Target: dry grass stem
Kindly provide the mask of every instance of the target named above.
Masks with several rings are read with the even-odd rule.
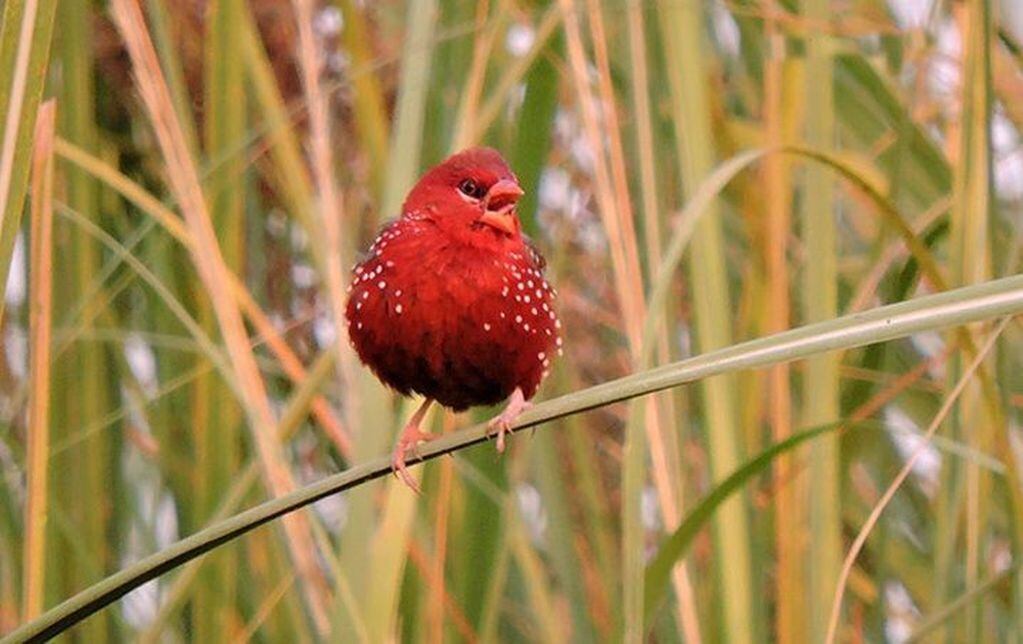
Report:
[[[974,376],[1004,330],[1012,320],[1012,315],[1002,319],[990,334],[987,340],[966,368],[953,389],[948,394],[915,449],[906,460],[898,474],[874,506],[850,547],[843,563],[832,603],[825,642],[831,644],[836,641],[840,622],[843,596],[853,567],[867,539],[890,501],[912,471],[915,464],[925,452],[937,430],[952,410],[955,404]]]
[[[269,489],[278,497],[295,489],[295,483],[272,431],[276,423],[266,395],[265,387],[251,350],[240,312],[231,296],[228,274],[212,225],[193,160],[185,144],[185,139],[139,5],[133,0],[114,0],[112,6],[114,19],[131,57],[136,81],[166,163],[168,179],[194,240],[193,259],[213,305],[240,389],[239,394],[247,413]],[[318,631],[324,635],[329,627],[326,606],[327,583],[313,557],[316,551],[306,516],[294,515],[284,521],[290,551],[299,571]]]
[[[24,585],[22,619],[33,619],[41,613],[44,599],[46,559],[46,534],[49,511],[49,437],[52,315],[53,259],[53,149],[56,123],[56,103],[51,99],[40,107],[37,117],[32,165],[31,253],[30,294],[32,305],[30,317],[31,351],[31,388],[29,394],[27,476],[27,498],[25,506]]]

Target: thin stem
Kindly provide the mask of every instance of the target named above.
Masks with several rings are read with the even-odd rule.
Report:
[[[1023,312],[1023,275],[1019,275],[919,298],[753,340],[609,382],[538,404],[518,417],[512,429],[520,430],[560,418],[724,373],[767,366],[777,362],[798,360],[823,351],[842,350],[886,341],[924,332]],[[390,457],[379,457],[250,509],[181,540],[69,598],[40,617],[9,634],[0,644],[44,639],[55,636],[148,581],[281,516],[339,492],[356,487],[391,473]],[[481,424],[440,437],[420,448],[420,459],[424,462],[489,440],[487,424]]]
[[[831,644],[835,641],[840,619],[842,602],[846,585],[853,566],[868,537],[880,518],[882,513],[910,473],[918,459],[925,451],[938,428],[945,419],[995,343],[1012,318],[1010,315],[1002,320],[960,378],[955,387],[947,397],[914,451],[904,464],[901,470],[877,503],[855,539],[843,563],[832,605],[825,643]]]

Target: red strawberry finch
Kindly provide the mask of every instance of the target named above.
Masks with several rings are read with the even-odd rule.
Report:
[[[424,415],[433,400],[456,411],[509,399],[506,409],[489,423],[497,429],[497,450],[503,452],[505,434],[547,375],[553,353],[560,352],[559,321],[551,305],[556,293],[543,277],[545,261],[521,233],[515,209],[523,190],[500,154],[491,148],[472,148],[454,155],[426,173],[408,195],[399,218],[385,225],[364,260],[355,266],[346,313],[351,341],[360,358],[384,383],[404,395],[418,393],[427,398],[406,425],[394,449],[391,463],[396,474],[413,489],[418,488],[405,467],[406,452],[433,436],[419,427]]]

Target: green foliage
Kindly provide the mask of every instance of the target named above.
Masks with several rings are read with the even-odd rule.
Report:
[[[1023,312],[1020,80],[1022,60],[999,2],[943,3],[915,18],[901,3],[810,0],[775,3],[588,0],[370,3],[351,0],[210,0],[197,12],[166,0],[8,0],[0,30],[0,281],[6,285],[0,384],[0,635],[15,641],[61,632],[87,641],[752,641],[820,639],[838,585],[846,588],[839,640],[882,641],[899,632],[936,641],[1003,640],[1023,625],[1023,500],[1013,448],[1023,409],[1023,332],[1011,323],[927,450],[928,465],[906,480],[867,538],[848,579],[837,569],[857,533],[999,317]],[[431,414],[440,438],[420,448],[429,465],[412,467],[424,491],[417,497],[388,474],[391,440],[418,401],[400,402],[361,366],[336,324],[337,281],[425,167],[458,148],[478,143],[502,149],[527,191],[518,211],[558,290],[565,351],[520,428],[504,457],[496,458],[482,422],[496,410]],[[43,618],[25,615],[27,533],[40,534],[25,510],[27,377],[22,347],[34,296],[13,250],[26,206],[36,107],[44,96],[57,99],[49,463]],[[149,35],[164,88],[156,94],[124,44],[129,36]],[[294,22],[303,10],[314,13],[311,53]],[[136,5],[146,21],[129,35],[123,13]],[[316,112],[312,71],[329,108]],[[195,251],[212,241],[223,266]],[[247,325],[223,322],[235,306]]]

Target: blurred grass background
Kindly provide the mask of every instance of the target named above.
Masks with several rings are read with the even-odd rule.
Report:
[[[505,153],[527,191],[518,215],[546,255],[565,327],[565,351],[539,397],[576,390],[642,368],[838,315],[1019,272],[1023,217],[1023,11],[1014,0],[660,0],[526,0],[370,2],[355,0],[6,0],[0,30],[0,277],[4,277],[0,375],[0,635],[123,566],[222,517],[387,451],[411,406],[393,397],[356,361],[339,324],[348,268],[424,169],[463,146],[488,143]],[[418,499],[393,480],[373,482],[234,542],[140,589],[70,632],[69,641],[620,641],[697,642],[822,641],[847,547],[983,343],[979,325],[707,380],[698,385],[556,421],[560,430],[518,436],[501,460],[487,444],[419,469],[425,494]],[[930,641],[1017,641],[1023,631],[1022,516],[1016,461],[1023,396],[1023,332],[1011,324],[867,539],[847,582],[840,641],[902,641],[926,625]],[[869,419],[870,429],[824,435],[789,455],[722,507],[671,577],[670,599],[644,624],[642,574],[647,557],[714,485],[768,446],[811,426]],[[682,210],[722,163],[760,148],[697,222]],[[685,226],[693,226],[684,264],[661,301],[650,295],[665,253]],[[431,422],[448,430],[494,413],[479,409],[463,419],[435,413]],[[794,145],[843,165],[852,182],[809,154],[781,154]]]

